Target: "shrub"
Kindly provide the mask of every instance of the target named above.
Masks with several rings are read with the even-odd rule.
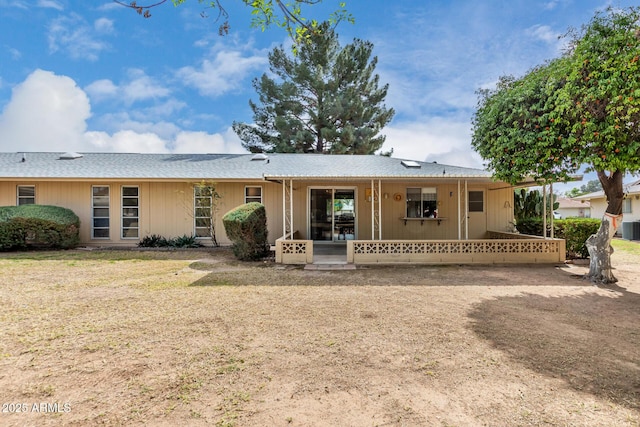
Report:
[[[561,220],[554,220],[554,237],[566,239],[567,258],[587,258],[589,255],[585,243],[588,237],[596,233],[600,225],[600,219],[580,218],[569,218]],[[520,233],[539,236],[542,236],[543,222],[541,218],[529,218],[519,220],[517,224],[517,229]],[[548,221],[547,226],[547,235],[549,235],[550,225]]]
[[[169,241],[169,246],[177,248],[195,248],[203,246],[197,241],[196,236],[192,235],[186,235],[185,235],[171,239]]]
[[[266,210],[263,204],[255,202],[251,202],[239,206],[226,213],[223,217],[223,223],[227,235],[233,243],[232,248],[235,256],[241,260],[254,260],[262,258],[267,255],[269,247],[267,240]]]
[[[138,244],[138,247],[145,247],[149,248],[160,247],[185,248],[195,248],[203,246],[197,241],[196,236],[190,235],[182,235],[184,236],[168,239],[154,233],[153,235],[143,237]]]
[[[566,239],[567,257],[570,258],[588,258],[589,256],[588,250],[585,244],[586,241],[589,237],[597,232],[601,223],[600,219],[578,218],[570,218],[561,221],[563,228],[560,233],[560,237]]]
[[[169,246],[167,239],[159,235],[153,234],[154,235],[146,236],[138,242],[138,247],[145,247],[149,248],[158,247],[165,247]]]
[[[67,249],[75,247],[80,243],[79,234],[80,220],[74,212],[68,209],[56,206],[38,205],[25,205],[21,206],[10,206],[0,207],[0,250],[11,250],[24,249],[30,246],[41,246],[53,248]]]

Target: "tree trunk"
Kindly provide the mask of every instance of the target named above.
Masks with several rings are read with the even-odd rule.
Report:
[[[605,213],[603,217],[601,225],[597,233],[591,236],[586,240],[586,244],[590,257],[590,269],[587,276],[592,282],[600,284],[608,284],[617,282],[617,278],[613,275],[613,268],[611,264],[611,255],[614,251],[610,244],[617,229],[617,225],[622,221],[622,215],[615,216]]]
[[[603,171],[597,171],[599,179],[601,183],[608,202],[607,208],[603,216],[601,225],[597,233],[591,236],[587,239],[586,244],[590,257],[590,270],[586,277],[595,283],[602,284],[608,284],[618,282],[613,273],[613,268],[611,264],[611,256],[613,249],[611,246],[611,242],[618,228],[622,222],[623,217],[621,213],[624,196],[624,192],[622,180],[623,174],[619,170],[608,175]]]

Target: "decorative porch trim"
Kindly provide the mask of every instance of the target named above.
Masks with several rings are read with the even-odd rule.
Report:
[[[276,263],[287,264],[309,264],[313,263],[313,240],[293,240],[298,231],[295,231],[276,240],[275,255]]]
[[[358,264],[385,263],[411,263],[434,264],[461,263],[465,264],[508,263],[560,263],[565,261],[566,251],[566,242],[562,239],[527,238],[472,240],[434,240],[422,241],[400,240],[368,241],[347,241],[347,262]]]

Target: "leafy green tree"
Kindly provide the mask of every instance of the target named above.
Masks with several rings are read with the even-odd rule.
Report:
[[[260,79],[254,79],[253,84],[259,96],[259,104],[250,101],[255,124],[233,122],[233,128],[243,142],[244,147],[253,152],[283,152],[339,154],[372,154],[383,145],[386,136],[378,134],[384,126],[390,122],[395,112],[383,104],[389,85],[379,86],[379,76],[374,73],[377,57],[371,58],[373,43],[357,39],[344,47],[340,46],[337,34],[326,24],[322,24],[319,32],[312,35],[310,43],[301,44],[297,55],[289,55],[282,46],[275,48],[269,55],[270,70],[274,77],[264,74]]]
[[[269,27],[274,26],[284,28],[291,37],[298,42],[308,40],[312,34],[318,31],[319,21],[306,18],[303,12],[303,6],[312,6],[320,3],[324,0],[240,0],[251,9],[252,21],[251,26],[264,30]],[[220,23],[218,31],[220,35],[226,35],[229,31],[228,13],[224,6],[225,0],[196,0],[205,8],[200,16],[209,17],[209,11],[216,11],[216,21]],[[187,2],[187,0],[158,0],[142,4],[135,0],[127,2],[120,0],[112,0],[116,3],[134,9],[137,13],[146,18],[151,18],[151,10],[168,3],[178,6]],[[333,27],[342,21],[354,22],[353,16],[347,11],[345,2],[339,2],[336,10],[330,14],[327,20]]]
[[[472,144],[499,178],[515,184],[526,177],[532,177],[542,183],[565,180],[583,164],[595,170],[607,198],[608,204],[600,230],[586,242],[591,258],[588,277],[595,282],[610,283],[617,281],[613,274],[610,258],[612,250],[610,242],[622,220],[622,203],[624,195],[622,178],[626,172],[640,172],[640,71],[639,66],[640,44],[640,8],[630,8],[623,10],[609,8],[604,12],[598,12],[573,43],[572,48],[566,55],[535,68],[522,78],[502,78],[494,91],[480,91],[479,104],[474,117]]]
[[[590,180],[585,184],[579,187],[575,187],[564,193],[568,197],[576,197],[582,195],[600,191],[602,190],[602,186],[599,180]]]

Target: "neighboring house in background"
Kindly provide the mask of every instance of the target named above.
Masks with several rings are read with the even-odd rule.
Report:
[[[585,200],[573,200],[575,199],[561,197],[555,201],[559,203],[559,207],[555,211],[559,214],[561,218],[572,218],[576,217],[581,218],[590,218],[590,205],[589,201]]]
[[[640,180],[624,185],[625,198],[623,202],[623,207],[622,211],[623,217],[623,223],[630,222],[640,221]],[[580,201],[587,201],[590,203],[591,215],[594,218],[602,218],[607,207],[607,201],[603,190],[597,192],[591,193],[576,197],[573,199]],[[622,225],[618,230],[618,234],[622,234]]]
[[[287,263],[311,262],[313,245],[320,243],[347,246],[351,252],[350,262],[423,262],[434,253],[433,262],[474,262],[526,262],[528,250],[537,251],[532,262],[553,262],[565,257],[557,242],[549,240],[527,249],[522,236],[517,246],[502,240],[487,247],[488,237],[515,238],[506,234],[513,225],[513,187],[495,179],[484,170],[404,160],[376,155],[250,154],[0,153],[0,206],[32,203],[62,206],[73,210],[81,219],[80,240],[86,246],[135,246],[145,236],[154,234],[170,237],[193,234],[209,245],[211,193],[198,186],[201,182],[214,182],[216,191],[221,197],[215,226],[218,243],[230,244],[220,220],[226,211],[249,201],[262,202],[266,208],[270,243],[276,245],[276,258]],[[436,243],[418,247],[412,242],[432,242]],[[475,239],[486,239],[477,244],[465,243]],[[366,256],[377,253],[375,260]]]

